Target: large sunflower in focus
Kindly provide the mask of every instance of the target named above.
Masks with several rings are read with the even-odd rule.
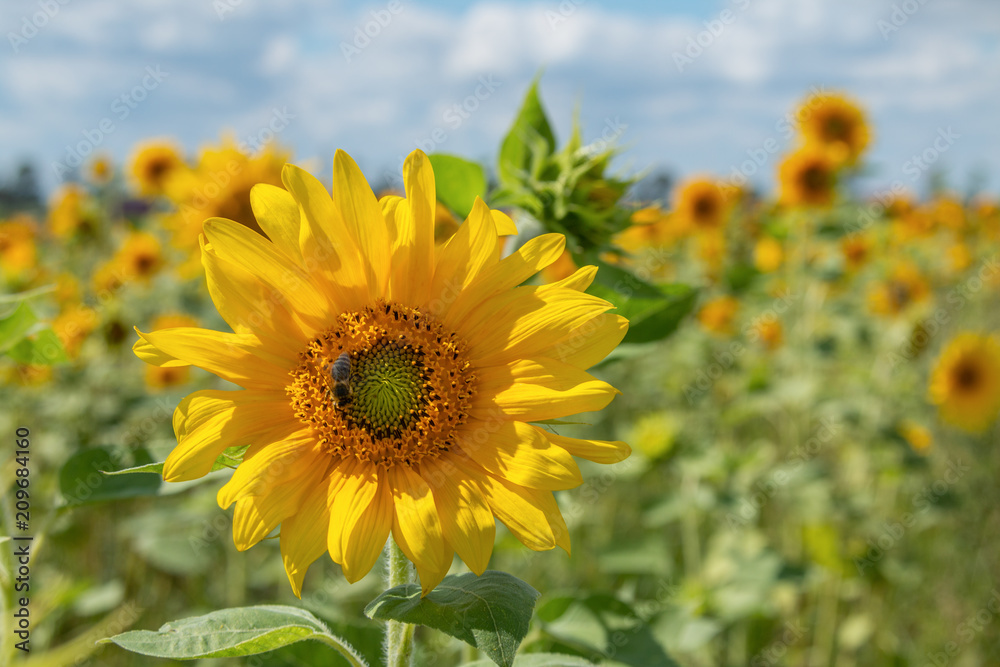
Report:
[[[942,419],[969,432],[981,432],[995,419],[1000,409],[1000,343],[991,337],[969,333],[965,333],[957,336],[948,344],[938,360],[931,377],[928,392],[929,401],[938,406]]]
[[[569,548],[568,532],[551,491],[576,487],[582,480],[573,455],[610,464],[630,453],[625,443],[575,439],[555,434],[532,423],[602,408],[619,392],[583,370],[603,359],[623,338],[628,322],[608,312],[610,303],[584,293],[597,269],[586,266],[558,283],[530,287],[521,284],[561,255],[566,239],[557,233],[537,237],[501,261],[495,213],[479,200],[447,244],[434,247],[435,181],[427,156],[416,150],[404,163],[405,196],[376,199],[354,161],[340,150],[334,160],[333,198],[316,178],[290,164],[281,172],[285,189],[259,184],[251,193],[252,210],[266,238],[244,224],[222,219],[206,220],[201,242],[209,292],[233,334],[181,327],[143,334],[134,351],[145,361],[160,366],[196,365],[244,388],[240,391],[198,391],[183,399],[173,418],[178,444],[165,463],[164,478],[172,482],[203,477],[225,448],[248,445],[242,463],[217,497],[221,507],[235,505],[234,540],[240,550],[252,547],[280,524],[280,546],[291,585],[298,596],[307,567],[326,550],[352,583],[370,571],[390,534],[417,569],[425,593],[446,575],[455,552],[478,574],[488,566],[498,517],[529,549]]]
[[[804,102],[797,114],[801,134],[807,145],[815,146],[831,154],[838,163],[853,165],[870,142],[870,130],[860,107],[842,95],[821,93],[812,96]]]

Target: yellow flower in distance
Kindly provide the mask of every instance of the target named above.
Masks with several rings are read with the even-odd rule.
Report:
[[[803,206],[828,207],[833,204],[837,179],[837,164],[826,150],[807,147],[790,153],[779,166],[780,203],[789,206]]]
[[[54,319],[52,327],[55,333],[62,343],[68,356],[72,359],[77,357],[86,338],[96,329],[98,322],[97,314],[95,310],[86,306],[77,304],[69,306]]]
[[[870,131],[861,108],[843,95],[819,93],[812,96],[803,103],[796,115],[799,121],[799,128],[806,145],[811,145],[829,153],[837,163],[852,165],[856,162],[870,141]]]
[[[133,182],[142,196],[149,197],[161,196],[166,193],[166,188],[171,178],[186,167],[181,150],[171,139],[155,139],[137,145],[129,161],[130,165],[129,169]]]
[[[566,239],[560,234],[539,235],[501,261],[495,216],[480,199],[446,246],[434,247],[435,181],[428,157],[416,150],[403,163],[404,196],[376,198],[353,159],[339,149],[334,158],[333,197],[316,178],[291,164],[281,171],[284,188],[259,184],[251,192],[252,209],[267,238],[234,221],[206,220],[201,243],[209,293],[233,334],[186,327],[143,334],[133,349],[142,360],[161,366],[195,365],[244,388],[236,391],[198,391],[183,399],[173,418],[178,443],[163,467],[166,481],[183,481],[203,477],[226,447],[249,445],[242,462],[217,497],[222,508],[234,505],[234,540],[239,550],[249,549],[280,525],[280,547],[291,586],[299,596],[307,567],[326,550],[352,583],[370,571],[390,535],[416,567],[425,594],[444,578],[456,552],[475,573],[485,571],[493,548],[496,517],[531,550],[569,549],[569,534],[551,491],[575,487],[583,481],[573,456],[611,464],[630,454],[625,443],[568,438],[532,423],[604,408],[618,391],[584,371],[603,358],[623,339],[628,321],[607,312],[613,305],[585,293],[597,270],[585,266],[561,282],[537,286],[520,285],[562,255]]]
[[[900,315],[912,307],[928,300],[930,296],[930,286],[917,267],[908,261],[900,261],[895,264],[886,279],[876,284],[870,295],[870,304],[873,311],[879,314],[888,315]]]
[[[697,314],[697,318],[703,327],[713,333],[724,335],[733,334],[733,323],[739,304],[737,300],[730,296],[721,296],[712,299],[706,303]]]
[[[48,228],[52,235],[58,239],[66,239],[73,236],[79,232],[86,233],[94,233],[97,227],[94,214],[90,209],[88,198],[83,188],[75,184],[68,184],[59,188],[53,195],[50,201],[48,217]]]
[[[784,259],[784,254],[781,242],[772,237],[763,237],[756,242],[754,249],[754,264],[758,271],[765,273],[772,273],[780,268]]]
[[[928,401],[937,406],[943,420],[969,432],[981,432],[995,419],[1000,408],[1000,344],[993,337],[964,332],[955,337],[945,348],[933,369],[928,390]]]
[[[264,233],[257,221],[251,206],[250,191],[257,183],[282,186],[281,173],[289,155],[270,143],[256,154],[249,155],[240,150],[232,139],[226,139],[220,146],[207,148],[202,151],[195,169],[182,171],[169,181],[166,192],[178,209],[166,222],[172,236],[171,241],[174,246],[187,254],[188,259],[180,267],[181,276],[192,277],[200,271],[199,239],[204,221],[209,218],[218,217],[236,221],[259,233]]]
[[[914,451],[920,454],[926,454],[930,449],[933,444],[933,436],[928,428],[912,420],[904,420],[899,425],[897,429],[900,435],[904,438]]]
[[[849,270],[855,271],[863,267],[871,258],[874,241],[869,233],[861,232],[845,235],[840,242],[840,246],[846,267]]]
[[[29,216],[22,214],[0,223],[0,269],[5,280],[22,280],[37,266],[36,225],[33,219]]]
[[[89,181],[96,184],[101,185],[108,183],[112,178],[114,173],[113,164],[110,157],[104,153],[100,153],[92,158],[88,163],[87,168],[87,176]]]
[[[677,223],[692,231],[698,232],[715,231],[724,227],[728,214],[728,202],[722,188],[716,181],[706,177],[695,177],[680,184],[675,192],[673,203],[674,209],[673,213]]]

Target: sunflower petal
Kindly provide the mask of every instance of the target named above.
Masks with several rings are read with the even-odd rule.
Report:
[[[393,525],[394,517],[392,494],[384,470],[382,470],[371,502],[366,506],[355,504],[348,516],[344,531],[342,548],[343,554],[342,568],[345,578],[351,583],[357,582],[371,570],[384,548]]]
[[[333,201],[346,228],[350,230],[359,247],[366,272],[370,299],[384,297],[389,265],[389,246],[387,229],[377,200],[360,169],[351,157],[339,148],[335,153],[333,169]]]
[[[496,531],[495,520],[478,483],[464,473],[449,460],[427,460],[421,463],[421,475],[431,487],[440,519],[444,537],[459,556],[477,576],[482,574],[488,566],[494,544]]]
[[[420,579],[423,596],[437,586],[448,572],[452,562],[452,551],[445,541],[439,515],[430,486],[421,476],[405,465],[395,465],[388,472],[388,481],[395,509],[395,515],[392,532],[395,540],[409,560],[414,563]]]
[[[328,539],[328,549],[333,560],[343,565],[346,557],[345,546],[358,519],[372,502],[378,487],[378,481],[374,467],[369,464],[363,464],[355,459],[350,459],[336,468],[331,474],[331,483],[328,490],[328,502],[330,509],[330,523]]]
[[[439,303],[449,303],[486,268],[498,263],[498,239],[496,229],[486,204],[477,197],[472,210],[466,220],[439,253],[429,293],[430,307],[433,312],[444,312]]]
[[[581,474],[571,455],[564,449],[554,446],[529,424],[509,421],[492,424],[471,422],[466,434],[458,439],[461,449],[474,461],[492,475],[525,487],[551,490],[575,488],[583,482]]]
[[[534,426],[536,430],[552,444],[562,448],[574,456],[603,464],[613,464],[625,460],[631,453],[631,449],[628,444],[620,441],[604,441],[572,438],[553,433],[544,429]]]
[[[224,509],[229,507],[232,503],[249,496],[267,496],[276,488],[299,475],[308,468],[316,468],[317,449],[312,434],[308,431],[303,431],[295,437],[250,450],[227,483],[217,493],[217,503]]]
[[[619,392],[612,386],[575,367],[551,359],[535,358],[513,362],[503,366],[481,369],[478,393],[471,413],[474,418],[489,422],[495,421],[498,417],[528,422],[539,421],[603,409]]]
[[[301,505],[296,513],[281,523],[280,545],[284,567],[295,595],[300,598],[303,581],[309,566],[327,550],[327,538],[329,527],[329,508],[327,504],[326,485],[330,482],[328,477],[319,484],[307,490],[303,497]]]
[[[302,266],[302,256],[299,244],[300,226],[300,214],[298,205],[293,196],[283,188],[264,183],[260,183],[253,186],[250,192],[250,202],[255,217],[261,228],[270,240],[283,252]]]
[[[583,323],[570,332],[550,348],[539,351],[539,355],[549,357],[582,369],[590,368],[601,361],[622,342],[627,332],[629,324],[628,320],[620,315],[605,313]]]

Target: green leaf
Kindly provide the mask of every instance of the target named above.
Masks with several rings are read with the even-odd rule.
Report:
[[[26,301],[21,301],[11,313],[0,319],[0,352],[7,351],[23,339],[38,320],[33,311]]]
[[[51,365],[68,362],[68,358],[61,342],[52,329],[43,329],[35,334],[30,338],[25,338],[6,351],[8,356],[19,363],[37,365]]]
[[[66,503],[70,506],[128,498],[155,495],[160,487],[161,479],[151,474],[119,477],[108,477],[104,472],[118,470],[121,464],[115,450],[103,447],[94,447],[81,450],[69,458],[59,472],[59,481],[60,491]],[[134,456],[140,467],[150,462],[148,453],[141,449],[136,451]]]
[[[181,660],[252,655],[274,650],[305,639],[319,640],[337,650],[353,667],[364,667],[365,663],[345,641],[335,636],[310,612],[290,606],[265,605],[260,606],[224,609],[201,616],[183,619],[165,624],[157,631],[132,631],[99,640],[103,643],[113,643],[129,651],[143,655]]]
[[[441,154],[433,154],[429,156],[434,173],[437,198],[463,220],[471,211],[476,197],[486,198],[487,182],[483,168],[478,164],[453,155]]]
[[[0,304],[25,302],[26,300],[52,292],[56,290],[56,284],[51,284],[28,290],[12,294],[0,295]]]
[[[216,459],[210,471],[213,472],[226,468],[233,468],[237,466],[242,462],[243,454],[248,446],[240,447],[229,447]],[[153,462],[119,470],[109,471],[103,471],[105,475],[109,476],[130,474],[135,473],[154,473],[162,476],[165,462]]]
[[[487,571],[478,577],[472,573],[447,576],[440,585],[424,597],[420,597],[421,589],[416,583],[398,586],[383,592],[365,608],[366,615],[377,620],[392,620],[431,627],[463,641],[484,652],[495,664],[508,667],[514,664],[514,656],[528,630],[533,608],[540,594],[528,584],[509,574],[498,571]]]
[[[644,343],[664,339],[675,331],[684,317],[693,309],[697,299],[697,290],[687,285],[679,284],[666,285],[657,287],[660,296],[653,298],[632,296],[632,292],[627,289],[620,292],[601,284],[595,283],[587,291],[592,294],[609,301],[617,307],[615,314],[621,315],[629,319],[629,329],[622,343]],[[639,286],[636,291],[645,294],[647,288]]]
[[[541,157],[547,157],[554,152],[556,142],[550,125],[538,96],[538,78],[536,77],[529,88],[517,117],[501,145],[498,163],[498,176],[501,186],[515,186],[524,182],[524,172],[532,173],[533,164]],[[543,151],[544,155],[536,155],[539,150]]]

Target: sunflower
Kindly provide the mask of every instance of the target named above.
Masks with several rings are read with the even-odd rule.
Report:
[[[763,237],[756,242],[754,249],[754,265],[757,270],[763,273],[772,273],[780,268],[784,259],[784,253],[781,242],[772,237]]]
[[[733,333],[733,323],[739,304],[737,300],[730,296],[720,296],[706,302],[697,315],[697,319],[704,328],[710,332],[722,335],[728,335]]]
[[[837,179],[837,165],[828,152],[814,147],[805,147],[789,154],[779,165],[780,203],[789,206],[805,206],[828,207],[833,204]]]
[[[932,372],[928,390],[928,401],[938,406],[941,417],[947,422],[969,432],[981,432],[995,419],[1000,409],[1000,345],[994,337],[963,332],[957,336],[945,347]]]
[[[886,279],[876,284],[869,297],[872,310],[878,314],[889,315],[899,315],[913,307],[927,301],[930,296],[930,286],[917,267],[908,261],[900,261],[894,265]]]
[[[783,329],[781,322],[774,317],[762,317],[758,321],[754,322],[750,330],[750,334],[755,340],[759,340],[767,350],[773,350],[778,348],[784,340]]]
[[[145,382],[147,387],[153,390],[160,390],[179,386],[187,383],[190,377],[190,366],[160,366],[148,365],[145,370]],[[197,327],[198,323],[194,318],[181,314],[169,314],[158,317],[152,324],[152,330],[157,331],[170,328],[187,327]]]
[[[172,235],[171,243],[187,255],[187,260],[178,268],[182,276],[192,277],[200,271],[199,239],[204,221],[209,218],[218,217],[235,221],[260,234],[264,234],[254,215],[249,191],[258,183],[281,186],[282,167],[289,157],[287,153],[270,144],[253,156],[241,151],[232,139],[226,139],[220,146],[203,149],[196,168],[179,173],[167,183],[167,194],[178,210],[165,222]]]
[[[160,242],[151,234],[144,232],[133,232],[124,241],[113,257],[95,271],[92,280],[94,289],[99,293],[108,293],[118,291],[125,283],[137,280],[146,284],[164,267],[165,263]]]
[[[4,279],[10,281],[23,281],[37,266],[36,225],[31,216],[23,215],[17,215],[7,221],[0,223],[0,270]]]
[[[85,191],[77,184],[68,184],[59,188],[53,195],[50,201],[48,216],[48,227],[51,234],[58,239],[67,239],[79,233],[91,234],[97,231],[96,217]]]
[[[542,286],[519,286],[562,254],[566,239],[558,233],[539,236],[500,260],[496,216],[480,199],[446,246],[434,247],[435,180],[428,158],[417,150],[405,160],[403,172],[406,197],[390,196],[377,200],[354,161],[339,149],[334,158],[333,197],[315,177],[290,164],[281,171],[284,188],[258,184],[251,194],[253,210],[266,238],[243,224],[223,219],[206,220],[201,245],[209,293],[233,334],[183,327],[141,334],[134,348],[140,358],[159,367],[198,366],[238,385],[244,390],[195,392],[182,400],[173,418],[178,441],[162,472],[169,482],[203,477],[226,447],[248,446],[241,464],[217,497],[222,508],[235,505],[234,540],[240,551],[252,547],[280,524],[280,547],[291,586],[299,596],[307,567],[326,550],[352,583],[370,571],[390,534],[417,570],[425,594],[447,574],[455,551],[476,574],[485,570],[492,551],[497,517],[531,550],[569,549],[568,531],[551,491],[575,487],[583,481],[573,455],[607,464],[621,460],[631,451],[624,443],[568,438],[532,423],[604,408],[619,392],[583,370],[603,359],[624,337],[628,321],[607,312],[613,305],[585,293],[597,270],[585,266],[563,281]]]
[[[871,258],[874,242],[869,234],[860,232],[846,235],[840,240],[840,247],[847,270],[855,271],[863,267]]]
[[[813,95],[802,104],[796,115],[799,121],[799,128],[806,145],[815,146],[831,155],[838,164],[854,165],[870,141],[870,131],[861,108],[842,95],[821,93]]]
[[[147,197],[154,197],[163,195],[171,178],[186,167],[181,151],[173,141],[168,139],[155,139],[137,145],[130,160],[130,171],[133,181],[141,195]]]
[[[99,185],[104,185],[111,181],[113,174],[113,165],[111,159],[107,154],[102,153],[97,155],[88,162],[87,169],[87,177],[90,182]]]
[[[54,319],[52,327],[56,335],[60,340],[68,356],[72,359],[77,357],[84,342],[97,327],[97,314],[93,309],[83,305],[77,304],[68,306]]]
[[[914,451],[920,454],[926,454],[930,449],[933,444],[933,435],[927,427],[911,420],[903,420],[897,428],[898,432],[906,441]]]
[[[711,178],[703,177],[695,177],[682,183],[674,193],[674,215],[678,224],[689,230],[696,232],[713,232],[723,228],[727,220],[729,204],[720,184]]]

